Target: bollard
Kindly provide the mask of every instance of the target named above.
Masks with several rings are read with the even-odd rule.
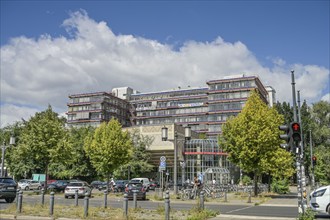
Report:
[[[50,202],[49,213],[52,217],[53,214],[54,208],[54,192],[51,192],[50,195]]]
[[[17,189],[16,194],[16,207],[18,211],[18,207],[19,201],[18,203],[19,197],[19,195],[20,189]]]
[[[204,210],[204,191],[203,189],[200,193],[200,208],[199,206],[200,210]]]
[[[248,203],[251,203],[251,190],[249,190]]]
[[[165,220],[170,220],[170,203],[169,190],[167,190],[165,196]]]
[[[19,191],[18,201],[17,212],[20,213],[21,213],[22,209],[22,204],[23,196],[23,192],[21,191]]]
[[[88,193],[85,193],[84,204],[84,217],[86,218],[88,215],[89,202],[89,198]]]
[[[76,189],[75,192],[75,206],[78,206],[78,189]]]
[[[227,197],[227,190],[225,190],[224,195],[224,202],[228,202]]]
[[[126,220],[128,216],[128,194],[126,193],[124,194],[123,207],[124,213],[123,213]]]
[[[104,190],[104,208],[107,208],[107,194],[108,194],[107,190]]]
[[[44,188],[42,188],[41,193],[41,205],[44,206],[44,200],[45,192]]]
[[[137,209],[137,193],[134,189],[133,191],[133,205],[134,209]]]

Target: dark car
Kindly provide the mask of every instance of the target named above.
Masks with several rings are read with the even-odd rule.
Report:
[[[67,180],[56,180],[56,181],[48,185],[47,184],[47,189],[51,191],[64,192],[64,191],[66,187],[69,183],[69,181]]]
[[[106,183],[102,181],[96,180],[94,181],[92,181],[91,184],[90,184],[93,189],[96,188],[94,189],[99,189],[100,186],[104,186]]]
[[[160,184],[159,183],[155,181],[151,181],[150,184],[149,190],[150,189],[151,190],[155,190],[155,188],[159,188],[160,186]]]
[[[16,196],[17,184],[12,178],[8,177],[0,177],[0,199],[6,199],[4,200],[8,203],[12,203],[15,200]]]
[[[146,190],[143,185],[142,183],[138,182],[129,182],[126,187],[124,192],[128,194],[128,199],[133,199],[133,192],[136,192],[137,196],[137,200],[138,199],[146,200]]]
[[[127,184],[128,184],[129,181],[127,180],[116,180],[115,183],[116,183],[115,188],[117,192],[124,192],[125,189]]]

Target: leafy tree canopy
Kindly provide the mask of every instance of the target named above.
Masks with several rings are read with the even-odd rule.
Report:
[[[284,150],[278,149],[281,141],[278,137],[280,133],[278,126],[284,121],[282,116],[274,109],[267,106],[261,99],[257,91],[252,91],[245,106],[242,111],[238,116],[230,118],[223,126],[223,139],[222,143],[225,151],[229,153],[229,159],[234,163],[240,166],[245,172],[253,172],[255,175],[255,184],[257,184],[257,176],[263,173],[275,172],[274,171],[276,167],[284,164],[279,164],[281,157],[287,158],[290,165],[292,164],[290,154]],[[277,165],[271,164],[277,161]],[[257,194],[257,189],[254,193]]]
[[[122,165],[128,163],[131,157],[132,151],[132,142],[127,131],[123,132],[121,124],[116,119],[112,119],[107,123],[102,123],[100,127],[96,128],[95,132],[87,137],[84,144],[84,148],[86,152],[90,159],[92,165],[98,173],[99,175],[103,175],[107,177]]]
[[[72,158],[71,151],[71,144],[68,133],[64,125],[64,120],[59,118],[57,113],[54,113],[50,105],[46,110],[35,114],[29,121],[25,122],[25,125],[21,133],[17,146],[13,151],[11,155],[11,161],[16,162],[11,164],[12,171],[14,175],[22,176],[25,172],[30,173],[43,173],[48,174],[49,165],[55,163],[67,163]]]

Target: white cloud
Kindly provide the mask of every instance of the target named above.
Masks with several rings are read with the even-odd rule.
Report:
[[[322,101],[326,101],[330,103],[330,93],[326,94],[321,98]]]
[[[6,103],[11,106],[13,112],[18,111],[16,119],[21,119],[25,110],[27,115],[50,104],[61,112],[65,112],[69,94],[96,91],[110,91],[114,87],[129,86],[142,92],[163,90],[181,86],[206,86],[205,81],[213,79],[219,79],[227,75],[248,74],[259,75],[264,84],[273,86],[277,92],[277,96],[280,101],[291,101],[291,83],[290,70],[295,68],[296,76],[296,90],[301,90],[302,99],[307,99],[312,102],[320,100],[329,80],[329,70],[319,66],[298,64],[288,64],[280,58],[273,59],[274,66],[270,67],[262,66],[253,53],[241,42],[230,43],[219,37],[211,42],[203,42],[189,41],[177,49],[173,49],[172,45],[164,44],[150,39],[129,35],[115,35],[105,22],[97,22],[88,17],[87,12],[79,11],[71,14],[69,18],[63,22],[63,26],[70,34],[70,38],[60,37],[56,38],[46,35],[41,36],[37,40],[24,37],[13,38],[10,43],[1,47],[1,103]],[[8,123],[15,119],[14,115],[2,113],[1,118]],[[32,109],[18,106],[33,106]]]
[[[29,120],[36,112],[40,111],[39,109],[31,108],[30,107],[18,106],[11,104],[3,104],[5,105],[1,105],[1,114],[0,127],[4,127],[8,125],[12,124],[17,121],[21,121],[22,119],[27,120]]]

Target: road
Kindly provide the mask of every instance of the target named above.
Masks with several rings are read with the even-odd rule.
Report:
[[[279,217],[296,218],[297,216],[297,208],[292,206],[265,206],[261,205],[257,206],[254,206],[250,204],[245,204],[239,205],[219,203],[209,203],[205,202],[205,208],[218,211],[222,214],[230,215],[253,216]],[[171,201],[171,209],[178,210],[189,210],[197,203],[194,201]],[[148,200],[144,201],[138,201],[137,206],[146,209],[156,209],[160,206],[164,206],[164,201],[151,201]],[[107,203],[108,207],[121,208],[123,207],[123,197],[109,197]],[[33,204],[40,204],[41,199],[41,195],[24,195],[23,200],[23,207],[24,203]],[[65,199],[63,195],[55,195],[55,204],[70,205],[74,205],[76,200],[72,199]],[[97,197],[92,197],[89,201],[90,206],[97,207],[103,206],[104,199],[101,195]],[[0,200],[0,209],[6,209],[10,204],[6,203],[2,200]],[[84,199],[78,199],[78,206],[83,206]],[[49,194],[45,198],[45,204],[49,204]],[[129,200],[129,207],[133,207],[133,202]]]

